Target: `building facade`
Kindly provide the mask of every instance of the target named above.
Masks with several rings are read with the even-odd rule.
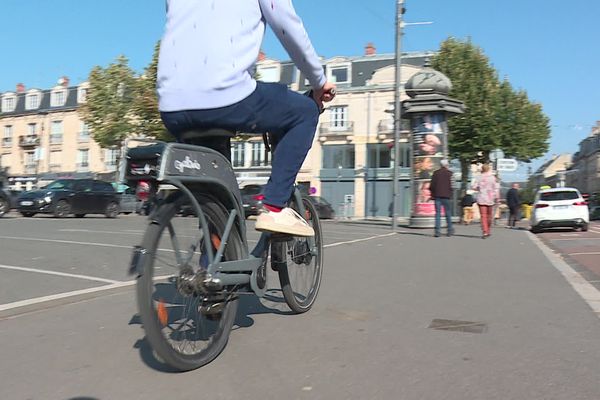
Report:
[[[587,193],[591,195],[595,194],[596,199],[600,194],[600,121],[596,121],[596,125],[592,129],[590,135],[579,143],[579,151],[574,155],[572,167],[568,174],[571,185],[578,188],[583,193]]]
[[[338,215],[350,217],[388,217],[391,213],[393,166],[395,59],[394,54],[377,54],[374,46],[368,43],[363,56],[337,57],[322,60],[324,70],[329,80],[336,83],[338,89],[336,98],[326,106],[314,139],[313,147],[302,167],[297,180],[308,192],[321,196],[332,203]],[[49,90],[28,89],[19,83],[15,91],[1,94],[0,125],[2,140],[0,148],[0,167],[7,170],[10,186],[14,189],[28,189],[59,177],[101,176],[111,180],[116,169],[117,150],[103,149],[94,141],[77,111],[85,101],[88,86],[86,82],[71,87],[67,78],[61,78],[57,86]],[[266,183],[270,172],[271,155],[267,152],[261,136],[243,135],[232,141],[232,162],[241,186]],[[310,89],[304,76],[291,62],[269,59],[261,53],[255,70],[260,80],[281,83],[293,90],[304,92]],[[400,213],[406,216],[410,215],[410,165],[409,126],[403,122],[399,164],[400,170]],[[401,75],[403,84],[422,68],[425,62],[433,53],[404,53]],[[408,98],[402,90],[401,100]]]

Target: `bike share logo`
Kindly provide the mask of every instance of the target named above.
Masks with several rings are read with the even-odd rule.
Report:
[[[183,161],[177,160],[174,161],[174,166],[180,173],[184,173],[185,168],[190,169],[201,170],[201,165],[195,160],[193,160],[188,156],[187,155]]]

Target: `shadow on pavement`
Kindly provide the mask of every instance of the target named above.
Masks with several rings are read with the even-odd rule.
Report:
[[[252,293],[240,295],[238,307],[232,331],[250,327],[254,324],[254,320],[251,315],[267,314],[294,315],[294,313],[288,309],[284,298],[280,289],[269,289],[262,299]],[[133,347],[139,350],[141,360],[149,367],[160,372],[171,373],[177,373],[181,372],[170,367],[158,359],[146,338],[145,336],[135,342]],[[142,325],[141,317],[136,314],[131,317],[128,325]]]

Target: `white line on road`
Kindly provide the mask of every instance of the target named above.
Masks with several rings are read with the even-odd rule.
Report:
[[[65,240],[51,239],[30,238],[24,237],[0,236],[0,239],[18,240],[33,241],[48,242],[68,244],[73,244],[95,246],[104,247],[125,248],[130,249],[133,247],[131,246],[117,245],[113,244],[109,244],[86,242],[82,242]]]
[[[574,253],[568,253],[569,256],[580,255],[600,255],[600,252],[578,252]]]
[[[592,237],[579,237],[577,238],[568,238],[556,239],[548,238],[548,240],[553,241],[576,241],[595,240],[600,240],[600,238]]]
[[[115,289],[134,285],[136,280],[121,282],[117,281],[108,285],[62,293],[53,295],[46,296],[10,303],[0,305],[0,312],[21,307],[24,307],[59,300]],[[348,241],[333,243],[324,246],[325,248],[371,240],[384,237],[388,237],[397,234],[392,232],[386,234],[373,236],[365,238]],[[63,241],[41,239],[21,238],[0,236],[0,238],[47,241],[56,241],[60,243],[82,244],[99,245],[99,244],[79,242]],[[168,275],[156,277],[155,279],[159,280],[167,277],[171,275]],[[123,247],[130,248],[129,246],[107,245],[108,246]]]
[[[551,263],[565,278],[575,290],[592,309],[599,318],[600,316],[600,292],[576,271],[557,255],[552,252],[540,239],[531,234],[532,235],[527,235],[533,243],[537,245],[546,257]]]
[[[18,271],[31,272],[58,276],[74,278],[95,281],[113,284],[114,283],[118,283],[119,281],[107,279],[91,276],[59,272],[40,269],[21,267],[16,266],[0,265],[0,269],[16,270]]]

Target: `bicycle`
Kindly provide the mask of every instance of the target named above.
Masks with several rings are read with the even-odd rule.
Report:
[[[222,154],[208,148],[187,144],[152,141],[140,141],[140,146],[128,148],[121,179],[130,185],[146,186],[149,196],[157,202],[149,217],[150,223],[139,246],[135,246],[128,271],[137,276],[136,288],[138,309],[148,342],[160,359],[175,370],[186,371],[198,368],[214,360],[225,347],[235,320],[240,296],[249,295],[264,297],[267,291],[267,263],[278,273],[284,300],[294,313],[303,313],[309,310],[315,302],[321,283],[323,263],[323,248],[321,227],[317,212],[311,202],[302,196],[296,186],[289,205],[306,219],[315,231],[315,237],[297,237],[288,235],[263,233],[253,250],[249,252],[244,214],[238,185],[230,161]],[[233,137],[232,131],[214,130],[187,133],[186,137]],[[177,216],[190,207],[195,218],[189,233],[182,229],[182,224],[190,219]],[[159,185],[177,189],[163,200],[157,199]],[[164,274],[165,266],[173,272]]]

